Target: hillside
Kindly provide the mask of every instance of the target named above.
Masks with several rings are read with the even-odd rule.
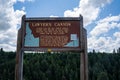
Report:
[[[35,53],[37,54],[30,53],[32,54],[24,54],[24,73],[23,71],[24,76],[24,80],[80,80],[80,55],[79,53],[75,53],[68,52],[64,53],[56,53],[52,54],[48,53],[41,54]],[[119,53],[115,54],[101,53],[96,53],[90,52],[92,53],[88,53],[89,71],[89,80],[120,80],[120,55]],[[15,52],[10,52],[0,51],[0,80],[14,80],[15,73]]]

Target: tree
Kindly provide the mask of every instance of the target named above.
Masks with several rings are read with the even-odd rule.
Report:
[[[118,48],[117,51],[117,53],[120,53],[120,48]]]
[[[93,53],[96,53],[95,50],[96,49],[93,49]]]
[[[116,53],[115,49],[113,49],[113,54]]]
[[[100,72],[98,75],[97,80],[109,80],[109,79],[106,72]]]
[[[2,47],[0,50],[0,52],[4,52]]]

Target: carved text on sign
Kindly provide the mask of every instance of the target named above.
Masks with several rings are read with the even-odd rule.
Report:
[[[68,41],[69,37],[68,39],[68,36],[49,36],[45,35],[47,36],[41,36],[40,39],[41,37],[40,46],[44,46],[43,47],[45,46],[56,47],[64,47],[64,45],[66,45]]]
[[[31,25],[35,27],[41,26],[42,27],[46,26],[46,27],[50,26],[48,27],[53,26],[71,26],[71,23],[65,22],[57,22],[53,23],[53,24],[49,22],[50,23],[40,22],[32,22]]]
[[[72,21],[58,21],[60,20],[56,21],[51,21],[47,20],[49,21],[34,21],[26,22],[26,27],[25,42],[25,47],[29,47],[29,46],[33,47],[46,48],[46,47],[51,48],[56,48],[71,47],[79,47],[79,43],[80,31],[79,33],[80,29],[80,24],[78,20],[78,22],[74,21],[76,22]]]
[[[48,27],[49,28],[43,27],[38,28],[40,27],[36,28],[36,33],[41,34],[39,35],[46,34],[53,35],[57,34],[57,35],[61,34],[65,34],[68,33],[69,28],[67,27],[50,27],[52,28]]]

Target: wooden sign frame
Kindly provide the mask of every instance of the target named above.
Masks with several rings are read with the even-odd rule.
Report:
[[[23,56],[25,51],[40,51],[45,52],[49,51],[49,50],[54,52],[55,51],[79,51],[81,55],[80,70],[80,80],[88,80],[88,69],[87,52],[87,33],[85,29],[83,27],[83,18],[80,14],[80,17],[58,17],[50,18],[52,17],[32,18],[26,18],[25,14],[22,18],[21,28],[18,30],[17,47],[16,59],[15,76],[15,80],[23,80]],[[38,45],[33,46],[33,44],[29,44],[29,37],[34,40],[34,37],[35,39],[37,35],[38,38],[36,39],[40,39],[43,43],[40,43],[40,40],[39,40],[38,41]],[[59,28],[60,26],[59,33],[51,32],[47,32],[44,30],[41,33],[41,29],[44,29],[45,26],[46,28],[46,29],[50,27],[49,31],[50,30],[52,26],[53,30],[56,30],[58,26]],[[51,37],[51,41],[50,43],[44,44],[44,36],[47,36],[46,35]],[[52,40],[53,40],[52,38],[56,38],[56,40],[61,39],[64,44],[62,45],[58,45],[59,42],[53,43]],[[77,43],[75,45],[71,45],[71,43],[76,41],[77,42],[78,40],[78,46]],[[67,41],[63,40],[63,38],[62,37],[66,36]],[[60,34],[60,28],[62,32]],[[48,37],[45,37],[45,38],[46,39]],[[29,28],[27,27],[28,25],[29,27]],[[32,37],[29,36],[33,35],[32,36]],[[42,35],[43,37],[41,37]],[[43,42],[42,40],[43,38]],[[76,28],[78,29],[75,29]],[[59,37],[56,37],[57,36]]]

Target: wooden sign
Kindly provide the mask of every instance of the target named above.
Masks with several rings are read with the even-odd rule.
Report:
[[[45,18],[26,18],[25,15],[22,18],[22,22],[21,27],[18,32],[17,45],[16,59],[15,76],[15,80],[24,80],[23,77],[23,62],[24,52],[27,51],[40,51],[44,52],[49,51],[47,52],[56,51],[79,51],[81,55],[80,70],[80,80],[88,80],[88,66],[87,49],[87,33],[85,29],[83,27],[83,18],[80,14],[80,17],[67,17]]]
[[[62,50],[80,50],[81,48],[81,33],[82,27],[80,27],[80,18],[37,18],[39,19],[31,18],[32,19],[28,18],[26,20],[25,18],[24,25],[24,35],[23,33],[24,42],[23,47],[28,50],[28,49],[32,50],[34,47],[34,49],[46,51],[47,49],[51,49],[52,51],[59,50],[57,51]]]

